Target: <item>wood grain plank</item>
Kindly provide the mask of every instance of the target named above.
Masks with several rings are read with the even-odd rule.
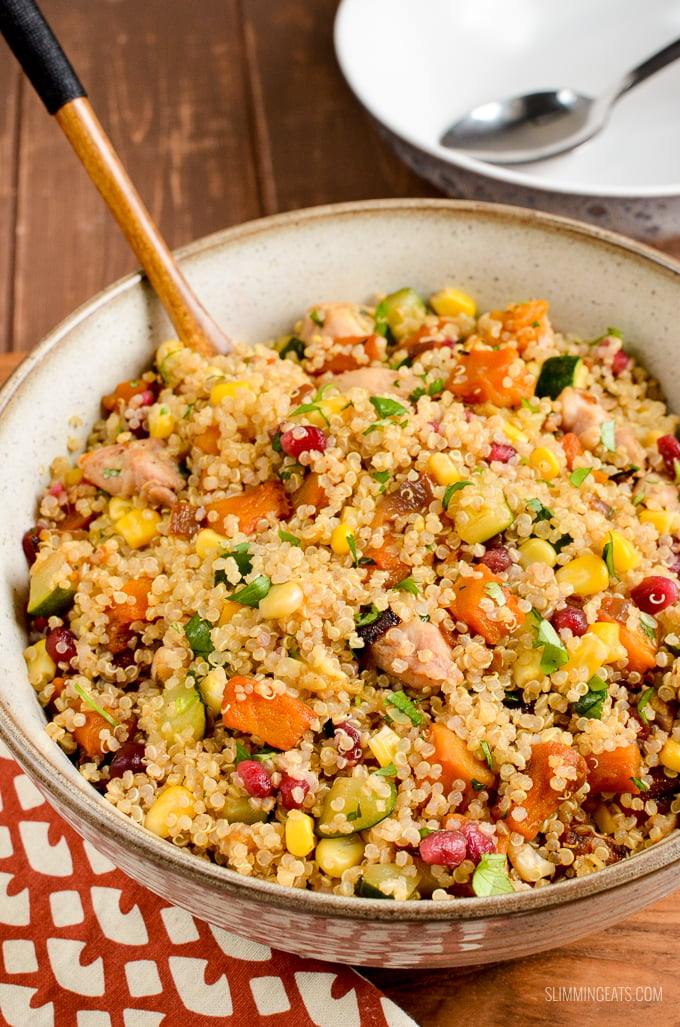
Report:
[[[3,99],[0,109],[0,351],[9,348],[13,303],[13,278],[15,253],[16,203],[16,180],[18,137],[18,111],[21,77],[18,69],[11,60],[3,58],[0,62],[0,95]]]
[[[268,213],[330,202],[390,196],[432,196],[440,194],[399,162],[380,138],[343,79],[334,54],[332,32],[338,0],[287,0],[272,5],[271,0],[243,0],[244,28],[251,81],[254,120],[264,210]]]
[[[151,213],[172,248],[260,212],[247,110],[237,0],[202,0],[198,18],[194,7],[177,0],[70,0],[67,6],[57,0],[44,0],[43,9],[87,89],[97,113]],[[135,267],[135,260],[101,200],[54,122],[50,121],[36,97],[27,89],[22,111],[17,230],[19,237],[15,275],[16,303],[11,345],[16,349],[32,347],[51,326],[101,288]]]

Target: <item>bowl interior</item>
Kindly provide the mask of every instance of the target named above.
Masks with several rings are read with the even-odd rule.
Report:
[[[661,0],[644,8],[637,0],[576,0],[566,5],[547,4],[541,0],[519,0],[511,5],[502,0],[429,0],[425,5],[409,0],[342,0],[336,26],[336,47],[342,71],[359,99],[376,118],[398,136],[438,159],[476,170],[494,179],[565,192],[605,195],[652,196],[677,194],[680,143],[674,130],[676,99],[680,85],[680,64],[671,65],[630,92],[618,102],[603,133],[571,153],[533,164],[493,167],[440,146],[438,140],[448,126],[480,103],[544,89],[567,87],[591,97],[598,95],[634,66],[680,34],[680,8],[671,0]]]
[[[254,343],[282,333],[311,303],[335,298],[369,302],[379,293],[408,285],[427,293],[451,284],[473,295],[482,309],[536,296],[549,299],[555,327],[594,337],[613,325],[622,331],[627,345],[662,382],[671,405],[680,410],[680,376],[677,369],[680,266],[651,250],[609,234],[561,219],[496,205],[422,200],[349,204],[284,215],[232,229],[192,245],[179,256],[200,297],[232,336]],[[11,495],[0,523],[3,581],[0,591],[0,734],[47,794],[67,813],[72,824],[106,840],[108,852],[132,851],[131,866],[138,860],[140,879],[154,888],[151,862],[181,875],[191,863],[194,882],[228,882],[276,906],[340,911],[344,919],[375,917],[410,920],[475,917],[500,911],[549,907],[562,900],[550,889],[487,900],[461,900],[427,912],[423,903],[358,902],[292,891],[242,879],[222,868],[206,865],[127,822],[88,786],[44,732],[44,718],[25,674],[23,620],[28,578],[19,539],[35,518],[37,496],[51,460],[65,452],[68,437],[81,435],[98,414],[100,397],[116,382],[137,373],[150,361],[154,347],[169,335],[167,323],[148,287],[134,274],[93,299],[47,337],[21,366],[0,394],[0,446],[4,455],[6,486]],[[560,886],[560,896],[593,894],[641,877],[677,858],[680,844],[676,838],[592,877]]]

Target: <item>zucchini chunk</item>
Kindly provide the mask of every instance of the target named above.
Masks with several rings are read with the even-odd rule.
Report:
[[[383,777],[373,776],[369,779],[350,777],[336,779],[327,794],[322,813],[317,824],[317,833],[324,837],[341,837],[351,832],[356,833],[374,826],[390,815],[396,805],[397,791],[395,784]],[[347,821],[347,830],[343,831],[333,827],[337,812],[343,813]],[[338,800],[342,800],[342,808],[337,811]]]
[[[542,365],[535,389],[535,395],[540,398],[556,399],[566,387],[584,388],[587,380],[588,370],[580,356],[566,354],[547,358]]]

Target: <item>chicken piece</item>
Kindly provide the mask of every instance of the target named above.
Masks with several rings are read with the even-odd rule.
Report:
[[[612,420],[612,416],[588,392],[568,386],[559,396],[562,409],[561,427],[566,431],[574,432],[585,449],[592,451],[601,443],[601,435],[602,425]],[[630,429],[618,427],[615,433],[616,446],[625,452],[630,461],[640,467],[645,465],[645,454],[643,448]]]
[[[184,482],[176,461],[170,456],[160,440],[152,438],[118,443],[96,449],[81,455],[78,460],[78,464],[87,480],[110,494],[126,498],[138,495],[146,502],[159,506],[172,505],[175,501],[175,492],[183,486]]]
[[[452,652],[437,626],[425,621],[411,621],[391,628],[371,645],[371,655],[376,665],[382,670],[393,675],[415,690],[423,692],[438,690],[445,682],[457,684],[462,681],[463,676],[453,659]]]
[[[310,309],[303,319],[297,335],[305,343],[328,344],[336,339],[367,336],[374,332],[374,318],[364,307],[344,302],[320,303]]]
[[[390,395],[399,397],[407,403],[409,394],[419,382],[413,374],[401,379],[396,371],[388,367],[369,366],[346,371],[335,375],[329,379],[343,394],[353,388],[361,388],[373,396],[379,396]]]

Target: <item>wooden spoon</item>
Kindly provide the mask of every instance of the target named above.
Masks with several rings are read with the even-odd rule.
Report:
[[[31,0],[0,0],[0,30],[50,114],[55,117],[123,232],[183,343],[203,353],[228,352],[233,346],[206,311],[189,285],[131,181],[89,102],[85,90],[36,3]]]

